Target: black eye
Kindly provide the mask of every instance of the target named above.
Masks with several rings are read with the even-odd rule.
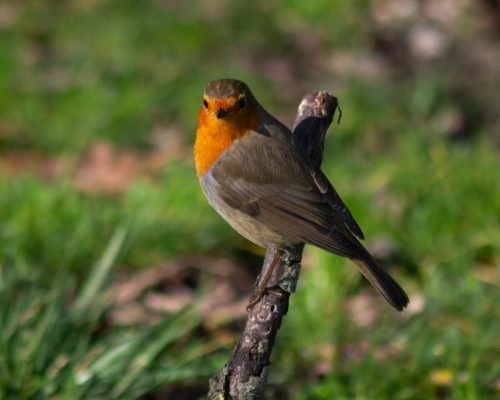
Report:
[[[207,110],[208,108],[208,104],[207,100],[204,99],[203,101],[203,105]]]
[[[247,98],[243,97],[238,101],[238,105],[240,108],[244,108],[246,104],[246,99]]]

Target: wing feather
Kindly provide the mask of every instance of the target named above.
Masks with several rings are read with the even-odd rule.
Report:
[[[302,153],[293,140],[291,134],[269,125],[265,135],[255,132],[245,137],[244,141],[235,141],[230,152],[226,152],[213,167],[211,172],[216,181],[221,195],[229,205],[255,217],[255,206],[266,209],[269,218],[273,219],[273,215],[278,215],[282,218],[288,215],[306,221],[321,232],[330,232],[334,227],[339,230],[339,225],[344,226],[353,234],[362,240],[364,235],[347,207],[321,170]]]

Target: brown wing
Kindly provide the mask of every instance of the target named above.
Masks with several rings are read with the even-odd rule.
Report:
[[[363,232],[338,194],[321,170],[314,165],[296,146],[292,139],[291,134],[284,126],[276,126],[270,125],[262,134],[256,133],[246,136],[244,141],[238,141],[233,144],[231,151],[224,155],[214,169],[215,176],[221,183],[241,179],[247,184],[264,185],[272,185],[281,190],[293,182],[294,195],[304,203],[309,202],[311,206],[315,206],[326,219],[324,223],[332,224],[332,216],[340,217],[341,222],[356,236],[360,239],[364,238]],[[266,192],[266,197],[274,195]],[[309,208],[304,204],[304,211]],[[225,176],[219,172],[225,171]]]
[[[339,255],[347,257],[361,257],[360,250],[360,245],[336,213],[326,202],[322,201],[322,197],[313,191],[294,186],[275,184],[264,185],[260,184],[251,184],[247,181],[232,180],[232,185],[227,185],[220,181],[219,193],[227,204],[243,212],[264,223],[274,230],[293,241],[308,243],[334,252]]]
[[[259,220],[293,240],[312,244],[329,250],[346,257],[360,257],[364,249],[352,234],[356,233],[362,238],[362,232],[347,208],[321,171],[294,148],[294,143],[281,137],[261,135],[257,133],[253,133],[242,141],[235,142],[230,151],[224,155],[212,170],[213,178],[217,181],[219,194],[230,206],[244,212],[251,209],[251,216]]]

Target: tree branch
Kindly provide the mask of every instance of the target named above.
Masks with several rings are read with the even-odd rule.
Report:
[[[283,318],[287,314],[290,295],[295,291],[300,271],[301,261],[304,244],[300,244],[288,249],[283,253],[268,282],[264,296],[250,309],[245,327],[241,337],[234,349],[230,361],[210,381],[208,399],[255,399],[259,397],[265,385],[270,364],[270,358],[276,336]],[[294,124],[293,134],[299,145],[303,147],[309,157],[316,163],[321,165],[325,135],[331,123],[338,104],[336,98],[321,90],[307,95],[301,101]],[[268,248],[260,277],[264,276],[279,249]]]

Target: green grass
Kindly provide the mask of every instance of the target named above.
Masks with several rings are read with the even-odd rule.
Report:
[[[2,325],[0,336],[0,368],[2,372],[0,382],[2,398],[36,399],[41,398],[56,398],[67,399],[136,398],[151,391],[151,389],[206,374],[205,367],[198,361],[210,348],[194,337],[188,350],[179,350],[176,344],[200,324],[197,312],[189,308],[181,310],[148,327],[130,327],[126,329],[109,329],[101,333],[101,325],[110,309],[108,286],[110,273],[122,250],[128,232],[126,226],[118,228],[102,257],[90,271],[87,280],[81,289],[76,289],[76,283],[70,274],[62,272],[55,276],[51,287],[42,287],[37,277],[24,275],[17,265],[4,264],[1,269],[0,290]]]
[[[19,269],[23,265],[37,265],[49,275],[54,272],[68,269],[74,272],[83,272],[93,262],[117,224],[124,222],[130,222],[130,232],[124,263],[128,265],[152,265],[174,255],[205,251],[223,243],[231,235],[206,202],[203,197],[191,167],[178,163],[171,165],[154,184],[145,180],[136,182],[122,197],[89,197],[76,191],[68,180],[48,184],[31,177],[22,177],[18,179],[0,178],[2,193],[0,200],[0,218],[3,222],[0,231],[1,243],[0,254],[4,257],[9,256],[16,257]]]
[[[13,172],[0,162],[0,398],[39,399],[133,399],[170,393],[200,396],[208,378],[223,364],[238,333],[238,324],[213,325],[195,311],[213,283],[213,272],[201,275],[194,290],[194,305],[169,314],[151,324],[124,326],[106,325],[114,306],[108,298],[115,278],[160,265],[166,261],[192,254],[248,255],[249,248],[208,205],[198,186],[190,155],[202,87],[210,79],[232,76],[247,80],[264,106],[290,123],[301,94],[321,87],[338,96],[343,113],[341,125],[333,125],[325,147],[324,169],[366,233],[369,248],[382,240],[391,248],[382,258],[421,309],[398,315],[379,300],[349,261],[306,247],[306,266],[278,337],[266,398],[327,399],[480,399],[497,397],[500,365],[497,359],[499,323],[498,266],[500,262],[500,189],[497,122],[486,111],[493,107],[477,87],[463,95],[463,81],[446,63],[400,71],[405,77],[340,77],[327,66],[338,50],[374,53],[374,29],[369,10],[370,2],[289,2],[284,7],[274,3],[204,2],[124,1],[12,2],[0,24],[0,156],[37,155],[64,163],[65,169],[48,178],[18,166]],[[134,152],[145,166],[156,147],[152,132],[173,128],[187,150],[161,168],[141,172],[121,194],[92,194],[75,188],[74,179],[82,158],[96,143],[107,140],[116,148]],[[467,136],[457,141],[444,132],[442,120],[451,111],[459,111],[468,124]],[[368,310],[375,310],[375,320],[358,326],[348,306],[358,299],[368,299]],[[471,20],[457,39],[476,39]]]

